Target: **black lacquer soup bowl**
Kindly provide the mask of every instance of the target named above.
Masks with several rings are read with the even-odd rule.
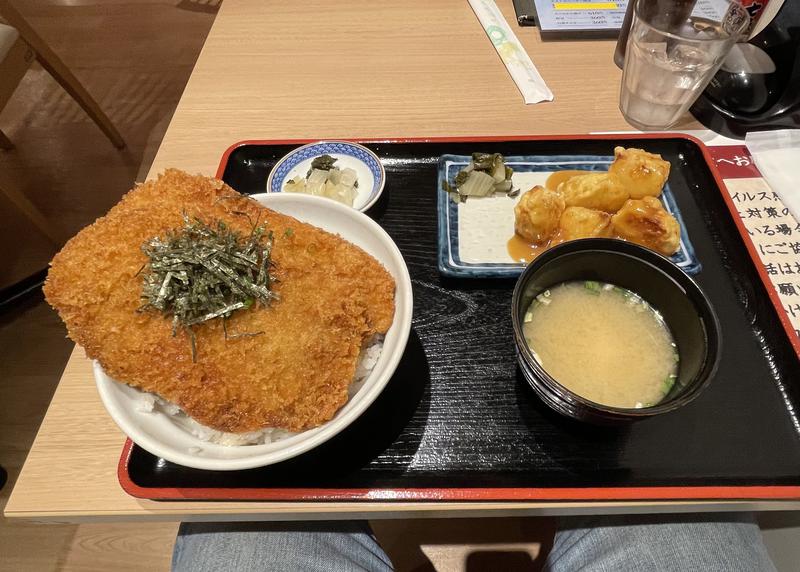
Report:
[[[707,297],[693,280],[668,259],[644,247],[617,239],[593,238],[567,242],[548,250],[536,258],[518,279],[512,298],[512,319],[519,366],[526,380],[542,400],[555,411],[578,420],[599,424],[618,424],[663,414],[679,408],[694,400],[712,379],[717,368],[721,349],[721,339],[718,319]],[[595,403],[571,391],[546,372],[526,342],[523,330],[524,316],[532,301],[542,292],[561,283],[576,280],[609,283],[636,293],[660,313],[672,333],[680,358],[677,379],[672,388],[659,403],[648,407],[625,409]]]

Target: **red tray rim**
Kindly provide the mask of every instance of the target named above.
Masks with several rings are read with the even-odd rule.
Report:
[[[142,487],[133,482],[128,471],[133,442],[128,438],[123,447],[118,465],[117,474],[122,489],[135,498],[155,500],[238,500],[283,502],[290,501],[334,501],[404,502],[432,501],[449,502],[478,501],[490,502],[513,501],[580,501],[749,500],[800,500],[800,485],[678,486],[626,487],[540,488],[414,488],[392,489],[227,488]],[[509,141],[580,140],[649,139],[682,139],[694,143],[700,150],[709,168],[732,218],[790,342],[800,359],[800,341],[761,262],[754,245],[705,144],[698,138],[688,134],[676,133],[615,133],[600,134],[429,137],[411,138],[350,138],[336,139],[362,143],[490,142]],[[246,145],[307,144],[321,139],[298,139],[268,140],[253,139],[236,142],[226,149],[222,156],[215,176],[221,179],[233,150]]]

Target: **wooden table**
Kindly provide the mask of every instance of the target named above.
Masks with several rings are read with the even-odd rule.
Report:
[[[261,0],[225,0],[152,167],[151,178],[167,166],[212,175],[225,148],[242,139],[339,138],[390,138],[446,135],[459,136],[578,133],[629,129],[617,108],[620,72],[612,63],[613,41],[541,42],[536,28],[514,28],[556,97],[553,103],[526,105],[465,0],[413,0],[391,3],[350,0],[334,2],[275,2],[269,5]],[[800,503],[751,502],[633,503],[240,503],[159,502],[136,500],[121,490],[115,473],[124,438],[99,402],[89,362],[81,348],[75,348],[4,514],[8,517],[52,521],[145,519],[182,520],[289,519],[535,514],[800,508]],[[497,2],[510,22],[515,21],[511,0]]]

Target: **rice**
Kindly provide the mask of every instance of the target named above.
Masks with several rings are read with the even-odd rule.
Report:
[[[296,434],[280,428],[266,428],[256,431],[244,433],[232,433],[216,430],[199,423],[187,415],[176,405],[154,394],[145,392],[139,392],[135,410],[142,414],[162,414],[168,416],[174,424],[203,441],[228,446],[257,445],[276,442]],[[353,380],[348,390],[348,399],[350,399],[361,389],[377,363],[382,352],[383,344],[383,336],[378,336],[361,351]],[[189,447],[189,453],[198,454],[203,451],[200,447]]]

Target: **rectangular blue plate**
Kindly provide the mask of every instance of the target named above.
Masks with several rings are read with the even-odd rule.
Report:
[[[507,254],[506,243],[514,234],[514,218],[513,207],[520,198],[511,199],[502,195],[468,200],[464,203],[455,203],[441,187],[445,179],[452,184],[456,174],[470,162],[470,155],[441,155],[438,164],[438,266],[440,273],[446,276],[465,278],[490,278],[517,277],[527,264],[515,261]],[[514,170],[513,181],[515,186],[525,191],[537,184],[544,186],[546,178],[554,171],[571,170],[606,171],[613,160],[612,156],[570,155],[544,156],[540,155],[530,156],[506,156],[506,164]],[[670,259],[688,274],[700,273],[701,266],[688,235],[674,196],[667,182],[660,198],[665,207],[680,223],[681,233],[680,250]]]

